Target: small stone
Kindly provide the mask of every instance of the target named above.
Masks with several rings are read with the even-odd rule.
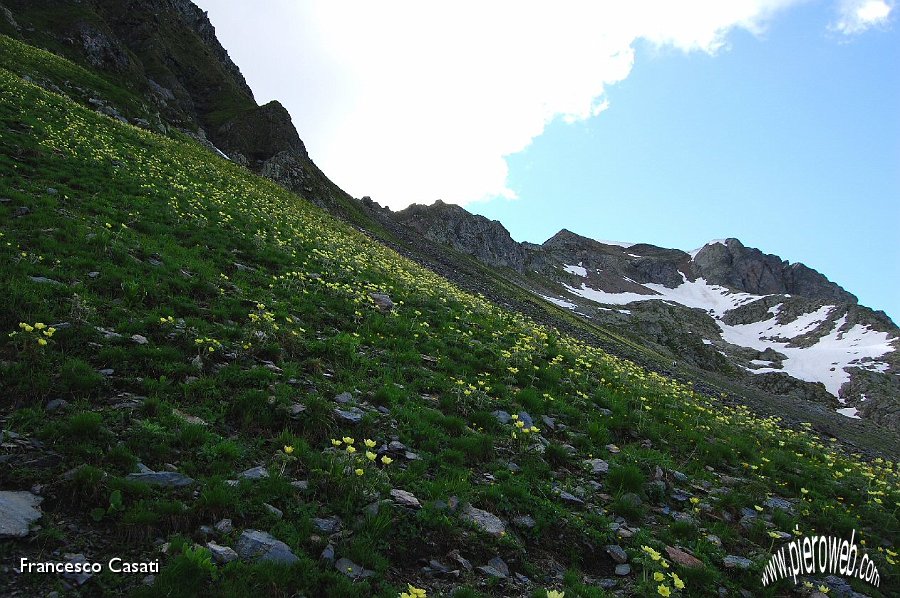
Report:
[[[335,552],[333,544],[328,544],[325,548],[320,555],[320,559],[332,563],[335,561]]]
[[[309,486],[309,482],[306,480],[295,480],[291,482],[291,486],[297,490],[304,491],[308,490]]]
[[[80,572],[63,573],[61,576],[65,579],[73,583],[77,586],[81,586],[93,577],[93,573],[85,572],[82,568]],[[80,564],[84,564],[89,562],[83,554],[65,554],[64,559],[67,563]]]
[[[674,479],[679,482],[686,483],[689,479],[687,475],[681,472],[677,471],[673,471],[672,474]]]
[[[370,296],[377,309],[383,313],[390,312],[394,307],[394,303],[388,294],[381,293],[371,293]]]
[[[618,545],[607,545],[605,548],[606,551],[614,561],[620,564],[625,564],[628,560],[628,555],[622,547]]]
[[[269,477],[269,474],[265,466],[257,466],[246,470],[240,473],[238,477],[243,479],[252,480],[257,480]]]
[[[532,529],[536,526],[536,521],[532,517],[528,515],[520,515],[513,518],[512,522],[516,527],[526,529]]]
[[[591,469],[592,475],[603,475],[608,473],[609,469],[609,463],[602,459],[596,458],[587,460],[585,462]]]
[[[39,506],[43,499],[27,491],[0,491],[0,538],[24,537],[28,535],[31,524],[42,516]]]
[[[131,336],[131,340],[137,344],[140,345],[145,345],[149,342],[147,338],[143,336],[138,334],[135,334]]]
[[[581,499],[566,491],[559,491],[558,495],[562,501],[570,505],[577,506],[583,506],[585,502]]]
[[[705,564],[693,555],[682,549],[670,546],[666,546],[665,549],[670,559],[676,563],[687,568],[702,568]]]
[[[98,271],[93,271],[88,273],[88,277],[94,279],[95,279],[100,276],[100,272]]]
[[[774,496],[768,499],[767,499],[764,505],[769,508],[773,510],[782,510],[790,514],[793,513],[793,504],[785,498]]]
[[[718,547],[721,547],[722,543],[721,539],[717,536],[712,534],[710,534],[706,536],[707,541],[708,541],[712,544]]]
[[[194,483],[194,479],[176,472],[166,471],[164,472],[147,472],[127,474],[126,478],[130,480],[145,483],[151,485],[171,488],[175,488],[188,486]]]
[[[464,570],[471,572],[473,569],[473,567],[469,561],[460,555],[459,551],[454,549],[454,550],[447,554],[447,559],[455,562],[461,566]]]
[[[221,520],[214,525],[214,529],[221,534],[225,535],[231,533],[234,529],[232,521],[229,517]]]
[[[41,276],[29,276],[29,279],[33,282],[40,284],[62,285],[64,284],[56,280]]]
[[[234,561],[239,558],[237,553],[230,547],[219,545],[212,541],[209,541],[206,546],[210,551],[215,562],[223,565]]]
[[[501,410],[496,410],[491,413],[497,420],[501,424],[507,424],[511,421],[511,415],[505,411]]]
[[[402,507],[417,509],[422,507],[419,501],[414,495],[407,491],[400,489],[391,489],[390,495],[394,502],[396,504]]]
[[[473,524],[482,531],[497,538],[502,537],[505,533],[505,525],[501,519],[492,513],[476,508],[471,505],[467,505],[460,515],[463,519]]]
[[[731,569],[734,568],[745,570],[749,569],[751,565],[751,561],[747,558],[735,555],[727,555],[723,560],[723,565],[727,568]]]
[[[509,569],[507,564],[499,557],[494,557],[486,565],[479,567],[479,570],[492,577],[505,578],[509,577]]]
[[[275,516],[275,517],[279,519],[283,518],[283,511],[279,509],[268,503],[263,503],[263,507],[271,514]]]
[[[335,409],[334,412],[338,419],[350,424],[359,424],[362,420],[365,413],[360,409],[354,406],[346,410],[339,409]]]
[[[114,375],[115,371],[113,368],[104,368],[104,369],[97,370],[99,374],[106,377],[110,377],[110,376]]]
[[[348,404],[353,402],[353,397],[351,393],[347,392],[343,392],[334,398],[335,402],[342,404]]]
[[[65,408],[69,403],[63,399],[53,399],[46,404],[45,409],[50,412]]]
[[[305,405],[294,403],[289,408],[289,412],[292,417],[296,417],[303,413],[306,409]]]
[[[631,569],[630,565],[626,563],[627,564],[620,564],[615,567],[615,575],[622,577],[629,575],[631,573]]]
[[[287,545],[265,532],[250,529],[243,532],[236,543],[235,550],[242,560],[268,561],[286,564],[292,564],[299,561]]]
[[[341,518],[335,516],[324,518],[313,518],[312,521],[314,528],[321,533],[326,534],[333,534],[339,531],[341,527]]]
[[[374,572],[368,570],[346,558],[340,558],[335,564],[336,569],[349,578],[354,580],[363,579],[374,575]]]

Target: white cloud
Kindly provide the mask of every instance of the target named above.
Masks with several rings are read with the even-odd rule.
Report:
[[[634,63],[634,43],[641,39],[687,52],[715,53],[725,47],[728,34],[738,27],[757,34],[776,12],[804,0],[631,0],[597,1],[459,0],[441,3],[410,0],[376,3],[369,0],[271,1],[263,6],[241,0],[197,0],[211,11],[211,19],[261,101],[276,97],[287,106],[314,160],[333,180],[355,196],[367,195],[394,208],[438,199],[461,204],[491,197],[515,197],[507,185],[506,157],[524,149],[557,117],[572,123],[597,115],[609,106],[604,91],[628,76]]]
[[[872,27],[886,24],[893,9],[893,3],[885,0],[840,0],[838,8],[838,19],[831,28],[846,35],[852,35],[860,33]]]

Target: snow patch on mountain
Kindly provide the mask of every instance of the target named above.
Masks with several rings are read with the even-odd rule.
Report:
[[[848,316],[843,316],[832,324],[829,332],[810,347],[791,347],[790,341],[821,324],[834,306],[824,306],[818,310],[801,316],[786,324],[779,324],[776,316],[764,321],[738,325],[728,325],[719,321],[723,338],[730,343],[759,350],[771,348],[785,355],[781,369],[771,368],[762,368],[750,370],[756,374],[782,371],[797,379],[812,382],[822,382],[828,392],[837,397],[842,384],[850,380],[850,374],[844,369],[851,366],[866,367],[876,366],[870,362],[894,350],[888,333],[872,330],[862,324],[856,324],[848,330],[843,330]]]
[[[661,284],[648,283],[641,286],[657,294],[644,294],[631,292],[613,293],[594,289],[583,283],[579,289],[564,284],[567,290],[573,294],[598,303],[622,305],[635,301],[654,300],[666,300],[690,307],[702,309],[719,319],[726,312],[745,304],[758,300],[761,296],[740,292],[736,292],[722,286],[708,284],[703,277],[691,282],[682,275],[684,282],[676,288],[669,288]]]
[[[722,338],[730,344],[762,351],[770,348],[786,356],[778,369],[771,361],[753,360],[747,371],[756,374],[783,372],[797,379],[810,382],[822,382],[829,393],[837,397],[841,386],[851,378],[846,368],[857,367],[871,371],[884,372],[888,370],[888,364],[877,359],[896,349],[889,333],[872,330],[867,325],[857,324],[845,330],[848,315],[830,322],[829,318],[837,306],[826,305],[788,321],[778,322],[784,304],[780,303],[768,309],[769,319],[746,324],[730,325],[722,321],[723,315],[732,310],[765,297],[734,291],[726,287],[708,283],[703,277],[690,282],[682,273],[683,283],[673,288],[651,283],[641,285],[648,293],[627,292],[615,293],[595,289],[583,283],[578,287],[563,285],[572,294],[600,304],[623,305],[638,301],[656,300],[667,301],[703,310],[716,320],[721,329]],[[794,340],[817,329],[824,324],[829,326],[826,333],[810,346],[791,346]],[[561,300],[551,300],[559,305]]]
[[[628,248],[638,243],[616,241],[604,240],[598,240],[597,242],[601,244],[614,246],[618,246],[624,248]]]
[[[581,261],[577,266],[573,265],[564,265],[564,270],[568,273],[580,276],[581,277],[587,277],[587,270],[583,266]]]

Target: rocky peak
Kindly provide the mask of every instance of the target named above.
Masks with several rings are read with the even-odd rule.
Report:
[[[394,214],[395,220],[418,232],[432,241],[450,246],[459,251],[473,256],[490,266],[510,268],[520,272],[524,271],[525,263],[525,252],[522,246],[512,239],[508,231],[500,222],[470,213],[462,207],[438,200],[430,205],[415,204]]]
[[[758,295],[779,294],[791,294],[808,298],[851,303],[857,303],[857,298],[816,271],[800,263],[791,264],[775,255],[765,254],[758,249],[746,247],[738,239],[730,238],[723,241],[708,243],[693,256],[692,265],[697,275],[711,283]]]

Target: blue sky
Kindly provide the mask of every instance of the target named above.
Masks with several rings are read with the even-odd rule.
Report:
[[[895,0],[696,0],[562,1],[553,4],[505,0],[487,3],[464,0],[443,4],[401,0],[388,4],[354,0],[271,0],[263,5],[237,0],[198,0],[261,103],[276,98],[287,107],[313,159],[333,181],[356,197],[367,195],[392,208],[444,199],[503,222],[517,240],[541,242],[563,227],[594,238],[648,243],[691,250],[714,238],[732,237],[791,261],[802,261],[859,296],[862,303],[900,317],[900,129],[900,38],[897,33]]]
[[[821,6],[811,5],[793,10],[771,24],[763,39],[738,30],[729,37],[729,49],[714,56],[656,49],[640,43],[630,77],[606,91],[611,107],[596,117],[570,125],[557,120],[525,150],[509,157],[509,185],[519,198],[513,201],[498,199],[468,205],[468,209],[504,223],[516,239],[540,243],[563,227],[592,238],[641,242],[691,250],[714,238],[732,237],[791,261],[802,261],[859,296],[861,303],[887,311],[896,321],[900,315],[900,68],[900,39],[895,32],[871,32],[846,40],[829,33]]]

